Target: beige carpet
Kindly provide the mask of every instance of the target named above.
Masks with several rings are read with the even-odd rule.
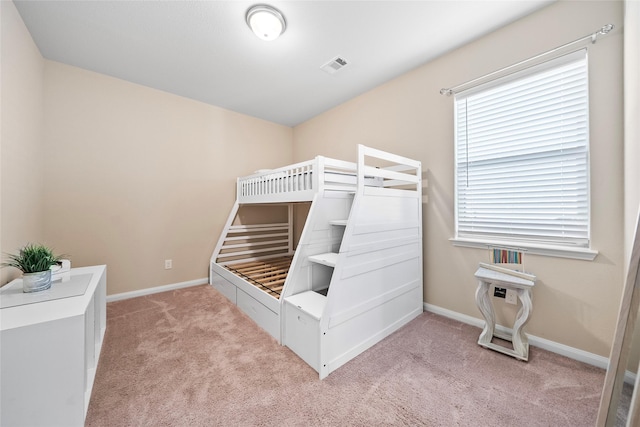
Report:
[[[605,371],[535,348],[531,348],[529,364],[477,346],[479,329],[426,312],[397,332],[320,381],[316,373],[287,348],[280,345],[210,286],[203,285],[108,304],[108,327],[86,421],[87,426],[513,426],[592,426],[595,422]]]

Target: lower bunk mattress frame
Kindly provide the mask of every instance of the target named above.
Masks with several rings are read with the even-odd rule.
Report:
[[[226,265],[211,263],[211,285],[236,305],[255,322],[281,343],[280,310],[281,312],[280,298],[292,260],[290,255],[276,258]]]

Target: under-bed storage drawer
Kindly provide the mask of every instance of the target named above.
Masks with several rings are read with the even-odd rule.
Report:
[[[227,298],[235,304],[237,303],[236,295],[236,291],[237,287],[233,284],[221,276],[216,273],[212,271],[211,278],[211,285],[217,290],[221,293]]]
[[[240,289],[237,289],[237,306],[259,325],[280,342],[280,327],[279,316],[264,305],[259,302]]]

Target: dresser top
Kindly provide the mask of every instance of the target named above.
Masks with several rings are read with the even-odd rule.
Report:
[[[69,271],[68,276],[59,281],[53,282],[50,289],[34,293],[22,294],[22,279],[16,279],[0,289],[0,327],[1,331],[84,314],[93,296],[100,281],[106,274],[106,265],[74,268]]]

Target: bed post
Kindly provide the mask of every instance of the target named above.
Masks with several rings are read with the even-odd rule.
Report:
[[[288,255],[293,257],[294,251],[293,245],[294,223],[294,207],[293,203],[289,203],[288,206]]]
[[[315,161],[315,165],[313,177],[313,188],[317,193],[324,191],[324,180],[323,178],[324,174],[324,168],[325,164],[323,156],[316,156]]]

